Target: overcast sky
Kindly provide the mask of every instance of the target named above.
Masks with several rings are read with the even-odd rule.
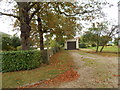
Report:
[[[110,8],[111,7],[105,8],[103,9],[107,16],[107,19],[111,21],[112,23],[117,24],[118,22],[118,9],[117,4],[119,0],[107,0],[109,3],[115,5],[113,6]],[[3,32],[7,33],[12,35],[16,33],[16,32],[11,31],[13,30],[13,25],[11,24],[14,24],[10,22],[16,21],[13,19],[15,18],[4,16],[0,16],[0,31]],[[0,4],[0,8],[2,9],[6,8],[4,9],[12,9],[13,7],[13,5],[12,5],[8,7],[5,3],[4,5],[1,1]],[[19,32],[18,36],[20,34]]]

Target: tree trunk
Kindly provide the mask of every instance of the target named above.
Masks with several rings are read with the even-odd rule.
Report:
[[[29,44],[30,30],[31,30],[29,18],[29,14],[27,10],[27,7],[25,7],[25,3],[20,3],[19,6],[19,10],[20,22],[20,26],[21,36],[21,40],[22,50],[29,50],[30,46]]]
[[[40,29],[39,33],[40,39],[40,50],[44,50],[44,44],[43,37],[43,33]]]
[[[21,30],[21,40],[22,50],[29,50],[30,47],[29,42],[30,30],[30,28],[26,28],[26,26],[24,25],[22,25],[20,26]]]
[[[38,15],[38,28],[40,40],[40,50],[44,50],[44,43],[43,34],[42,27],[42,23],[40,17]]]
[[[98,52],[98,48],[99,48],[97,44],[96,52]]]
[[[29,14],[30,9],[35,5],[37,4],[35,3],[34,2],[31,6],[30,3],[26,2],[16,2],[18,6],[19,9],[18,13],[19,15],[8,14],[0,12],[0,14],[4,15],[11,16],[18,19],[20,22],[20,26],[21,36],[21,40],[22,50],[29,50],[30,47],[29,42],[30,33],[31,29],[30,24],[32,17],[38,12],[39,8],[37,9],[30,15]]]
[[[108,42],[105,42],[102,47],[100,51],[101,53],[103,51],[104,47],[107,43]],[[108,38],[108,40],[109,40],[109,39]]]
[[[103,45],[100,51],[101,52],[102,52],[105,45]]]
[[[96,52],[98,52],[99,46],[99,42],[97,42]]]

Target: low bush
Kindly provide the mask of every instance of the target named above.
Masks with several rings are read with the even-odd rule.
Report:
[[[22,50],[22,47],[21,46],[17,46],[16,50],[17,49],[18,50]]]
[[[79,47],[82,48],[87,48],[87,45],[85,44],[80,44]]]
[[[49,64],[47,53],[47,50],[42,50],[41,53],[42,63],[45,64]]]
[[[96,44],[93,44],[90,46],[95,47],[96,47]]]
[[[2,72],[19,71],[22,70],[28,70],[33,69],[39,67],[42,62],[41,54],[40,53],[42,52],[35,50],[30,50],[28,51],[12,51],[4,52],[0,53],[2,56]]]
[[[52,50],[53,54],[57,53],[60,49],[60,47],[56,47],[52,48]]]
[[[111,44],[107,44],[107,46],[114,46]]]

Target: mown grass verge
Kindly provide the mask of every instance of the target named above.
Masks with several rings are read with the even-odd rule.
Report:
[[[50,64],[48,65],[42,64],[41,67],[35,69],[23,71],[10,72],[4,73],[2,75],[2,88],[14,88],[28,84],[30,84],[36,82],[37,82],[48,79],[53,78],[62,73],[68,70],[74,66],[72,59],[72,58],[66,51],[62,51],[60,52],[59,52],[55,54],[51,57]]]
[[[103,52],[111,52],[115,53],[118,52],[118,47],[116,46],[105,46],[103,50]],[[86,49],[91,49],[95,51],[96,49],[96,47],[89,47]],[[100,50],[102,46],[100,46],[99,48],[99,52]]]
[[[90,53],[90,54],[94,54],[99,55],[105,57],[103,56],[108,57],[113,57],[116,56],[114,57],[118,56],[118,53],[116,52],[95,52],[95,50],[91,51],[90,49],[90,51],[87,49],[88,50],[84,49],[80,49],[80,55],[86,55]]]

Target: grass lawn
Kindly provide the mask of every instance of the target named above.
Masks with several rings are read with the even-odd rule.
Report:
[[[105,46],[103,50],[103,52],[118,52],[118,47],[116,46]],[[90,47],[86,48],[89,49],[96,50],[96,47]],[[102,46],[100,46],[99,49],[100,50]]]
[[[51,57],[50,64],[48,65],[41,65],[41,67],[31,70],[21,71],[11,72],[3,73],[2,76],[2,88],[14,88],[28,84],[29,84],[37,82],[48,79],[53,78],[62,73],[66,71],[67,70],[68,70],[74,66],[72,59],[72,58],[66,51],[62,51],[57,53]]]

